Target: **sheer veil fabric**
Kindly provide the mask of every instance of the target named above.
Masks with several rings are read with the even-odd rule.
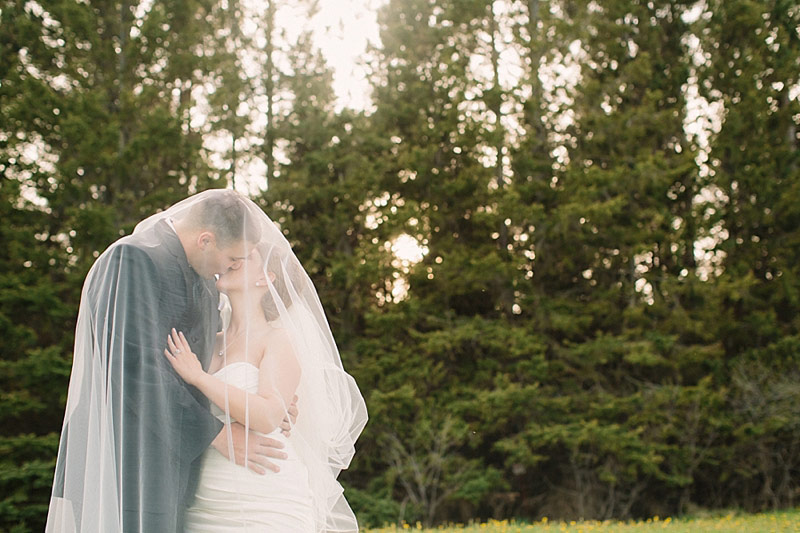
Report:
[[[366,405],[354,380],[344,369],[317,292],[280,229],[252,201],[230,190],[213,190],[194,195],[139,223],[132,234],[113,243],[97,260],[85,279],[77,323],[73,363],[46,532],[183,531],[187,526],[187,511],[197,507],[213,448],[210,443],[223,431],[232,441],[231,424],[239,423],[249,430],[278,435],[264,429],[260,410],[267,400],[285,416],[288,389],[297,395],[298,417],[286,441],[287,451],[303,467],[298,483],[306,487],[313,531],[352,532],[359,528],[336,477],[353,459],[355,442],[367,422]],[[249,383],[224,382],[224,400],[211,398],[181,377],[165,353],[172,328],[182,333],[207,375],[223,377],[237,366],[246,367]],[[255,480],[255,492],[226,494],[221,505],[240,515],[242,527],[227,527],[221,530],[246,530],[250,511],[238,509],[239,503],[258,506],[281,506],[257,491],[281,494],[280,478],[267,473]],[[230,469],[220,471],[236,486],[242,486],[237,476],[255,476],[243,467],[229,463]],[[287,359],[299,369],[299,378],[288,384],[282,366]],[[236,388],[248,388],[243,415],[235,410]]]

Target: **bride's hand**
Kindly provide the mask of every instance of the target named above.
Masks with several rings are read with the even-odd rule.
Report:
[[[173,328],[167,340],[167,348],[164,353],[170,363],[177,373],[188,383],[194,385],[198,380],[205,373],[197,357],[192,351],[185,337],[182,332],[178,332]]]

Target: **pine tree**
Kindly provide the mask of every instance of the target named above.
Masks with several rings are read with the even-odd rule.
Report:
[[[797,484],[792,481],[800,467],[800,456],[795,452],[800,438],[795,407],[800,396],[797,383],[798,285],[798,122],[800,103],[790,95],[797,90],[800,41],[797,32],[800,14],[792,2],[774,1],[762,2],[740,1],[732,2],[710,2],[703,18],[700,45],[704,54],[698,69],[704,96],[724,108],[719,132],[712,136],[709,157],[709,171],[716,196],[708,211],[717,231],[711,253],[718,258],[717,296],[718,316],[712,325],[723,347],[728,364],[727,381],[731,389],[728,409],[738,425],[731,430],[731,444],[726,451],[735,470],[732,481],[733,501],[751,510],[792,504]]]
[[[548,336],[549,381],[541,389],[542,414],[516,435],[508,436],[502,444],[522,466],[530,463],[528,490],[545,498],[541,511],[549,516],[565,515],[591,517],[629,516],[654,504],[647,493],[686,481],[665,459],[667,444],[646,430],[655,412],[642,413],[641,395],[646,388],[681,379],[681,358],[714,342],[685,331],[686,322],[670,323],[673,310],[691,305],[682,288],[696,276],[693,253],[698,217],[692,202],[702,187],[693,148],[683,130],[688,63],[682,40],[689,31],[683,17],[687,2],[658,2],[564,2],[550,8],[558,15],[537,26],[553,36],[549,48],[534,48],[533,56],[546,62],[559,57],[580,65],[580,77],[572,87],[551,86],[544,96],[552,99],[560,91],[571,122],[567,129],[557,123],[559,111],[528,125],[527,154],[520,151],[519,193],[533,203],[541,218],[532,232],[531,281],[521,308],[530,310],[534,326]],[[550,152],[558,154],[548,174],[546,166],[532,164],[535,147],[547,146],[542,130],[551,132],[546,138],[560,141]],[[551,497],[553,483],[568,499]],[[536,481],[544,476],[550,479],[550,487]],[[532,102],[541,116],[542,103]]]

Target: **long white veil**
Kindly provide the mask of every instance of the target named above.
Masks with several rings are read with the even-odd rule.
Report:
[[[367,421],[366,406],[354,380],[344,369],[317,292],[280,229],[253,202],[230,190],[211,190],[192,196],[141,222],[132,234],[112,244],[98,259],[87,276],[83,289],[76,332],[74,358],[47,526],[47,532],[153,531],[154,524],[175,524],[169,530],[181,531],[186,507],[191,504],[208,447],[221,431],[230,434],[230,423],[235,420],[251,430],[252,406],[245,417],[234,417],[226,404],[214,416],[209,398],[181,378],[164,355],[171,327],[182,331],[206,371],[233,363],[233,342],[224,335],[231,312],[230,300],[218,292],[212,265],[202,265],[190,238],[205,230],[214,234],[218,250],[232,243],[245,243],[245,249],[257,251],[241,262],[239,277],[248,280],[261,272],[269,281],[265,294],[259,297],[264,319],[276,336],[262,329],[244,332],[234,359],[258,368],[259,392],[280,388],[261,363],[271,357],[273,337],[289,344],[301,371],[296,393],[299,414],[287,443],[306,468],[315,531],[355,531],[359,528],[336,477],[352,460],[355,442]]]

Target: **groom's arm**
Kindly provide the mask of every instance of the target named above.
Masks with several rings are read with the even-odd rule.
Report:
[[[281,450],[285,445],[280,441],[260,434],[253,431],[247,431],[244,426],[238,423],[233,423],[229,426],[225,426],[211,444],[224,456],[229,459],[233,459],[236,464],[243,465],[256,473],[263,474],[268,470],[279,473],[280,469],[273,459],[283,460],[287,458],[287,454]]]
[[[245,465],[245,457],[247,467],[257,473],[264,474],[268,469],[277,473],[280,469],[273,459],[283,460],[287,458],[286,452],[281,451],[284,445],[281,441],[250,431],[248,437],[243,425],[234,422],[230,427],[230,433],[226,425],[211,444],[228,459],[233,459],[236,464]],[[288,409],[288,415],[281,425],[281,432],[288,437],[298,415],[296,394]]]

